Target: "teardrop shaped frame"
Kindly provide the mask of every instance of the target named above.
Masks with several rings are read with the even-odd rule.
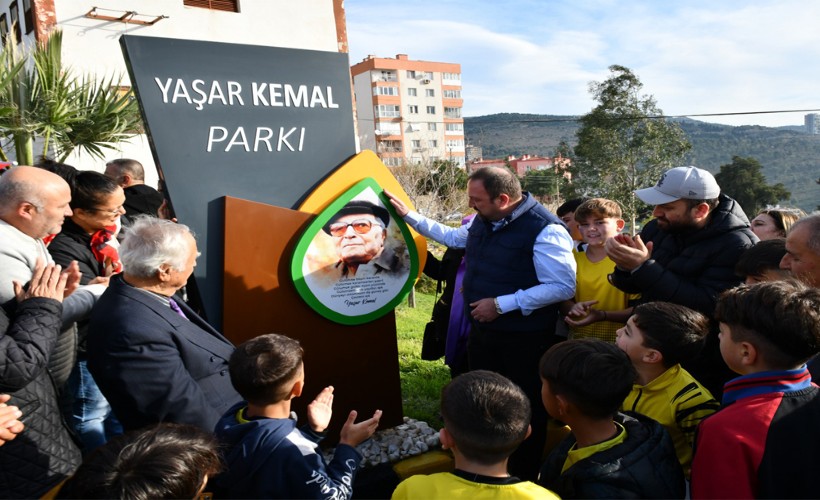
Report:
[[[291,263],[291,274],[297,291],[305,302],[318,313],[324,317],[338,323],[348,325],[358,325],[372,321],[386,314],[397,306],[412,288],[419,269],[418,252],[412,234],[404,221],[399,217],[380,185],[372,178],[365,178],[351,187],[325,208],[304,231],[294,251]],[[387,210],[391,218],[398,228],[407,248],[410,264],[405,282],[392,298],[382,306],[370,312],[358,315],[343,314],[328,306],[318,297],[307,281],[304,271],[305,259],[312,243],[325,224],[330,219],[349,202],[365,192],[368,188],[372,189],[383,207]]]

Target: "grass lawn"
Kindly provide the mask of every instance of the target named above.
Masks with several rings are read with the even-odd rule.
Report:
[[[439,414],[439,401],[441,389],[450,379],[448,367],[443,363],[443,359],[436,361],[422,361],[420,357],[424,327],[430,319],[434,301],[434,295],[416,290],[416,308],[409,308],[406,300],[396,308],[396,317],[400,373],[404,415],[411,418],[424,421],[437,429],[443,426]]]

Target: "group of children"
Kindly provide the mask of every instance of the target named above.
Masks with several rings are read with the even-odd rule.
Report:
[[[820,291],[792,280],[766,281],[774,271],[759,262],[780,247],[760,246],[760,256],[737,263],[748,283],[722,293],[715,313],[720,325],[720,352],[728,367],[741,376],[727,383],[721,404],[680,365],[699,355],[709,332],[709,319],[696,311],[671,303],[651,302],[632,307],[633,297],[607,288],[606,271],[612,269],[603,244],[624,228],[619,206],[606,199],[585,200],[574,212],[585,246],[576,253],[579,271],[577,299],[563,305],[572,334],[569,339],[550,348],[541,359],[542,401],[549,415],[569,432],[544,458],[537,484],[508,475],[507,460],[530,433],[531,404],[520,388],[499,374],[476,370],[457,376],[442,390],[440,442],[454,454],[455,472],[412,476],[394,489],[393,499],[470,498],[696,498],[815,497],[820,481],[810,467],[820,462],[820,396],[804,363],[820,351]],[[333,387],[325,387],[307,408],[307,424],[298,428],[291,412],[291,400],[301,395],[305,384],[302,348],[296,340],[272,333],[249,340],[237,348],[229,363],[232,383],[245,401],[235,406],[221,419],[215,431],[221,447],[222,471],[210,464],[205,479],[195,476],[193,485],[220,498],[350,498],[362,458],[355,447],[376,432],[381,412],[357,424],[355,410],[348,415],[331,461],[326,463],[318,446],[332,415]],[[83,468],[72,481],[82,482]]]

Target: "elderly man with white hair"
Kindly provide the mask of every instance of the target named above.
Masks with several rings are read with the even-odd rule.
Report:
[[[183,302],[175,300],[174,295],[187,281],[194,269],[198,253],[195,239],[187,226],[163,220],[148,217],[137,219],[126,233],[119,251],[125,272],[112,278],[109,287],[96,306],[89,326],[88,349],[88,367],[126,431],[160,422],[193,424],[211,432],[221,414],[241,399],[232,386],[228,370],[228,361],[235,347]]]

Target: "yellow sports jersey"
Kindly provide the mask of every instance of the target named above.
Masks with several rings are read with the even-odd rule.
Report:
[[[467,480],[450,473],[438,473],[429,475],[415,475],[401,482],[392,495],[392,500],[434,500],[438,499],[491,500],[559,500],[559,497],[549,490],[528,481],[523,481],[511,484],[494,484],[480,483]]]
[[[607,450],[619,444],[624,443],[627,437],[627,433],[624,427],[619,422],[614,422],[619,431],[614,437],[610,439],[597,444],[577,449],[575,445],[569,450],[561,472],[562,474],[574,464],[592,456],[597,453]]]
[[[645,386],[634,385],[622,406],[622,410],[631,411],[645,415],[661,423],[672,437],[678,459],[688,479],[692,459],[694,438],[697,427],[702,419],[716,412],[720,407],[719,402],[683,368],[678,364],[668,369],[660,376]]]
[[[574,300],[576,303],[593,300],[599,301],[593,308],[605,311],[616,311],[626,309],[629,305],[629,300],[635,297],[620,290],[609,283],[608,276],[615,268],[615,263],[607,257],[598,262],[591,262],[586,253],[573,250],[577,266],[576,279],[576,292]],[[607,321],[601,321],[581,327],[570,327],[571,338],[580,338],[591,337],[613,342],[616,338],[616,330],[622,327],[623,323]]]

